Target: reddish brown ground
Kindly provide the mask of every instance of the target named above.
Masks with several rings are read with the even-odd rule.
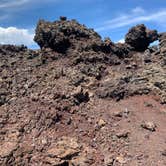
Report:
[[[30,50],[23,46],[0,45],[0,166],[113,166],[166,166],[166,58],[166,34],[157,34],[157,31],[152,31],[141,25],[132,28],[126,36],[126,41],[124,44],[114,43],[108,38],[103,41],[99,35],[92,29],[89,29],[74,20],[68,21],[64,16],[53,23],[41,20],[38,24],[36,29],[35,40],[40,46],[41,50]],[[159,46],[148,47],[149,43],[159,38]]]
[[[123,59],[118,58],[118,56],[110,54],[105,54],[91,51],[81,53],[69,49],[66,55],[55,52],[49,49],[34,51],[30,50],[14,52],[15,47],[8,46],[9,48],[2,50],[0,56],[1,61],[0,66],[0,165],[5,166],[21,166],[25,165],[36,166],[165,166],[166,164],[166,92],[166,68],[164,56],[155,52],[151,55],[151,62],[144,63],[144,53],[139,53],[131,52],[130,56]],[[150,131],[141,125],[149,123],[155,125],[155,131]],[[110,64],[106,61],[110,58]],[[78,61],[83,58],[82,62]],[[115,60],[115,64],[111,63]]]
[[[86,105],[82,104],[76,112],[62,112],[62,117],[58,123],[52,125],[47,121],[45,113],[44,107],[35,103],[28,106],[17,115],[20,119],[15,119],[15,113],[10,113],[10,121],[1,132],[1,140],[8,140],[6,144],[1,144],[0,154],[8,153],[9,153],[12,148],[17,144],[16,148],[9,156],[8,160],[11,160],[7,165],[13,165],[12,160],[15,159],[15,163],[24,164],[28,163],[31,165],[48,165],[43,163],[42,155],[47,152],[51,144],[63,136],[65,136],[78,139],[78,143],[87,148],[87,165],[91,165],[95,166],[100,165],[108,165],[107,161],[111,162],[113,166],[166,166],[166,126],[165,128],[166,121],[166,106],[160,104],[151,96],[136,96],[117,102],[109,100],[92,99]],[[155,123],[157,127],[156,131],[152,132],[141,127],[142,121],[149,121]],[[104,124],[99,124],[101,120],[105,122]],[[1,118],[2,114],[2,106],[1,109]],[[5,138],[2,137],[4,132]],[[35,127],[31,126],[35,125]]]

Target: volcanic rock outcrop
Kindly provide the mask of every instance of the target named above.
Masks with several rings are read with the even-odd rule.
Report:
[[[132,50],[139,51],[143,51],[147,49],[150,43],[151,43],[158,39],[158,34],[156,30],[150,30],[146,28],[143,24],[132,27],[126,35],[125,39],[126,45],[122,44],[115,44],[108,38],[103,41],[102,40],[99,34],[94,31],[93,29],[89,29],[84,25],[79,24],[76,20],[69,20],[68,21],[66,17],[62,17],[61,16],[60,21],[50,22],[42,20],[39,21],[36,30],[36,34],[34,38],[34,40],[38,43],[41,48],[50,48],[60,53],[65,53],[68,49],[69,47],[72,48],[80,50],[80,51],[92,49],[96,52],[101,51],[105,53],[109,53],[111,52],[116,54],[120,56],[122,56]]]
[[[108,38],[104,40],[93,30],[88,28],[74,20],[69,20],[65,17],[61,17],[59,21],[51,22],[40,20],[36,29],[35,40],[42,49],[36,50],[29,49],[25,46],[0,45],[0,165],[5,166],[21,165],[62,166],[95,166],[126,165],[130,166],[137,165],[149,165],[156,166],[156,163],[162,166],[166,166],[165,149],[166,145],[165,140],[165,135],[166,131],[165,124],[166,84],[165,33],[158,35],[156,31],[150,31],[143,24],[132,28],[126,36],[126,41],[124,44],[114,43]],[[159,46],[148,47],[149,43],[157,39],[159,35],[160,48]],[[152,132],[151,127],[155,127]]]
[[[126,35],[125,40],[126,43],[130,45],[134,48],[134,50],[138,51],[142,51],[146,50],[150,43],[151,43],[157,40],[158,38],[158,34],[156,30],[150,30],[146,28],[144,24],[139,24],[141,25],[138,25],[134,27],[132,27]]]
[[[47,22],[43,20],[40,20],[38,23],[36,30],[36,34],[34,40],[38,43],[41,48],[46,48],[48,47],[58,52],[66,53],[64,52],[70,47],[68,46],[72,47],[75,46],[75,42],[78,42],[79,40],[80,46],[82,42],[80,41],[86,40],[87,42],[88,43],[94,41],[96,42],[101,41],[101,37],[92,29],[88,29],[83,25],[80,24],[75,20],[68,21],[67,18],[63,17],[59,18],[62,20],[58,21],[52,22]]]

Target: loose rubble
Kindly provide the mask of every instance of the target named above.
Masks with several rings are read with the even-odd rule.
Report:
[[[125,44],[113,43],[110,38],[102,39],[98,33],[74,20],[69,20],[63,16],[59,20],[52,22],[41,20],[38,22],[34,39],[42,49],[36,50],[28,49],[26,46],[0,45],[0,153],[0,165],[8,166],[17,165],[35,165],[80,166],[91,166],[102,165],[106,166],[115,165],[139,166],[146,165],[156,166],[157,163],[162,166],[166,165],[165,150],[165,136],[166,130],[165,126],[166,82],[166,72],[165,43],[166,37],[165,33],[159,33],[155,30],[150,30],[144,25],[138,25],[130,29],[125,38]],[[150,47],[149,44],[159,39],[159,45]]]

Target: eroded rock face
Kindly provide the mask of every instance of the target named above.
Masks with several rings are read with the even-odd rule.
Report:
[[[150,43],[151,43],[158,39],[158,34],[156,30],[150,30],[146,28],[144,24],[142,24],[132,27],[126,35],[125,38],[125,42],[134,48],[134,50],[138,51],[142,51],[146,50]]]

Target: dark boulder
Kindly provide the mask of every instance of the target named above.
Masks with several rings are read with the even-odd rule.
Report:
[[[75,20],[67,20],[67,18],[65,17],[60,17],[60,22],[59,20],[54,22],[47,22],[43,20],[41,20],[39,21],[36,29],[36,33],[34,39],[38,44],[41,48],[49,48],[53,49],[53,50],[61,53],[65,53],[69,46],[77,48],[75,47],[81,43],[82,46],[82,42],[87,43],[91,42],[89,41],[99,40],[100,42],[101,38],[93,29],[89,29],[85,26],[80,24]]]
[[[150,43],[151,43],[158,39],[158,34],[156,30],[150,30],[146,28],[144,24],[140,24],[140,25],[135,26],[128,30],[130,31],[126,34],[125,38],[125,42],[129,45],[133,47],[135,51],[143,51],[147,49]]]

